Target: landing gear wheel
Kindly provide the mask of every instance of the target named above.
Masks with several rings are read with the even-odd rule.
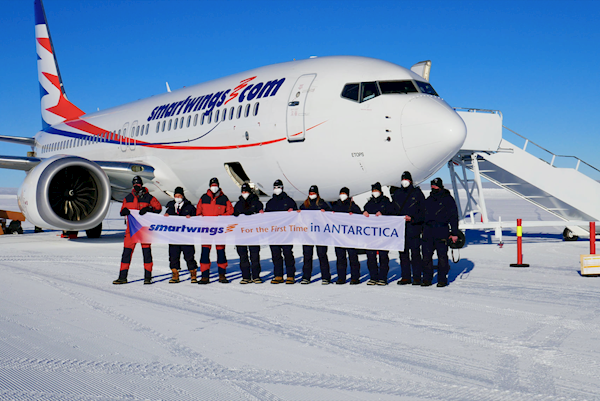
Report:
[[[569,228],[565,228],[563,232],[563,240],[566,241],[576,241],[580,238],[572,232]]]
[[[99,225],[91,229],[87,230],[86,229],[86,234],[87,238],[99,238],[101,237],[102,227],[102,223],[99,224]]]

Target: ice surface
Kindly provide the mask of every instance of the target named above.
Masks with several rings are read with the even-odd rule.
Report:
[[[144,287],[140,248],[134,253],[129,285],[115,286],[110,283],[118,274],[124,225],[116,203],[111,209],[102,239],[63,240],[55,230],[33,235],[31,226],[25,223],[26,235],[0,235],[0,399],[89,400],[376,400],[465,400],[600,399],[600,278],[584,278],[579,275],[579,255],[588,253],[588,242],[562,242],[562,227],[525,230],[523,251],[525,262],[532,266],[523,270],[508,267],[516,261],[515,236],[506,230],[504,248],[498,248],[491,233],[470,230],[459,263],[452,263],[448,288],[398,286],[398,253],[391,253],[390,286],[321,285],[317,260],[312,285],[240,285],[239,261],[234,248],[228,247],[230,285],[213,282],[208,286],[191,285],[186,271],[180,284],[169,284],[167,246],[153,246],[155,285]],[[493,217],[550,220],[555,218],[502,191],[485,190]],[[261,253],[264,279],[273,277],[269,251],[266,247]],[[16,210],[14,195],[0,195],[0,208]],[[302,265],[301,247],[294,247],[298,273]],[[360,256],[363,280],[367,279],[366,258]],[[330,263],[335,280],[335,255],[329,250]]]

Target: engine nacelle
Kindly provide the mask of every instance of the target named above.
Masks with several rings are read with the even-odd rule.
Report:
[[[109,179],[103,170],[95,162],[76,156],[54,156],[41,162],[28,173],[18,192],[18,204],[26,219],[36,226],[43,228],[74,231],[89,230],[99,225],[105,217],[109,209],[111,196],[111,187]]]

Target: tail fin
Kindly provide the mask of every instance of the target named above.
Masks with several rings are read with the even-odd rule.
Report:
[[[68,100],[66,96],[49,30],[42,2],[41,0],[34,0],[35,18],[35,27],[38,73],[38,78],[40,86],[41,108],[42,124],[44,129],[56,124],[69,120],[76,119],[85,113]]]

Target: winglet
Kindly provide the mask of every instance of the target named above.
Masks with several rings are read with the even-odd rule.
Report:
[[[67,99],[59,69],[47,22],[43,5],[41,0],[34,0],[35,20],[36,49],[38,57],[37,63],[38,67],[38,77],[40,89],[42,124],[44,129],[56,124],[69,120],[75,119],[86,114]]]

